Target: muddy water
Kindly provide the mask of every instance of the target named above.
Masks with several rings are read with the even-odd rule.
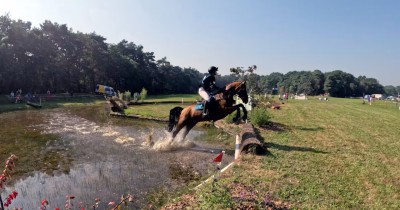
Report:
[[[190,132],[186,139],[192,143],[182,142],[181,146],[169,151],[157,151],[154,146],[167,139],[168,134],[165,130],[165,124],[147,121],[113,118],[108,117],[103,107],[94,106],[35,111],[21,111],[0,115],[1,122],[12,122],[13,126],[24,130],[24,136],[15,131],[17,137],[7,138],[7,145],[0,141],[2,146],[10,147],[9,151],[20,157],[21,161],[17,167],[25,169],[17,171],[14,181],[8,185],[6,189],[1,192],[3,198],[15,189],[19,193],[18,198],[13,201],[12,207],[27,209],[37,209],[40,205],[40,201],[45,198],[50,201],[50,209],[65,206],[65,195],[75,195],[74,206],[89,207],[94,204],[94,199],[99,197],[102,201],[99,209],[104,209],[109,201],[118,201],[121,195],[129,193],[134,194],[138,199],[132,206],[140,209],[148,200],[148,195],[155,191],[173,192],[191,181],[203,179],[210,175],[215,167],[211,160],[217,155],[205,152],[197,152],[204,150],[195,145],[202,144],[198,140],[204,138],[213,138],[208,132],[213,129],[200,130],[196,128]],[[234,158],[225,155],[223,165],[227,164]],[[8,131],[7,135],[13,135],[12,129],[3,129],[4,132]]]

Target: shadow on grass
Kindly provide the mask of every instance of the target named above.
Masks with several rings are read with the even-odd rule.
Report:
[[[275,122],[270,122],[270,123],[266,125],[261,127],[262,128],[268,130],[274,131],[283,132],[291,130],[295,130],[312,131],[321,131],[324,129],[321,127],[313,127],[295,126],[290,126]]]
[[[306,147],[290,146],[286,145],[282,145],[270,142],[265,142],[265,140],[260,133],[259,129],[254,128],[258,141],[259,139],[261,143],[263,148],[265,149],[265,153],[262,155],[273,156],[273,155],[268,149],[268,148],[272,148],[284,151],[292,151],[309,152],[326,154],[327,152],[322,151],[314,149],[315,148]],[[316,127],[318,128],[300,128],[308,130],[311,129],[311,131],[322,129],[323,128]]]
[[[320,131],[325,130],[321,127],[308,127],[298,126],[294,126],[293,129],[307,131]]]
[[[286,125],[280,123],[272,122],[271,122],[266,125],[261,127],[262,128],[268,130],[282,132],[289,130],[290,130],[290,127]]]
[[[315,148],[305,147],[291,146],[285,145],[275,144],[277,143],[267,142],[269,143],[264,143],[265,147],[268,148],[272,148],[284,151],[294,151],[307,152],[320,153],[325,154],[329,152],[326,152],[314,149]]]

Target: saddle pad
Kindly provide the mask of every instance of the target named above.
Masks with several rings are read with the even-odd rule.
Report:
[[[195,106],[195,110],[203,110],[204,106],[203,104],[198,104]]]

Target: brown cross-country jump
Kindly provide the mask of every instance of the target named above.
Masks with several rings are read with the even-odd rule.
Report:
[[[225,117],[235,111],[237,111],[236,118],[235,116],[234,121],[240,120],[240,107],[243,111],[243,115],[242,119],[245,120],[247,119],[247,111],[243,104],[239,104],[235,105],[235,101],[233,97],[236,95],[245,103],[249,102],[248,101],[248,97],[246,89],[246,82],[237,81],[229,84],[225,86],[223,90],[218,92],[215,96],[216,101],[216,105],[210,109],[210,114],[204,117],[202,110],[196,110],[195,105],[191,105],[185,108],[177,107],[170,110],[168,129],[169,132],[173,131],[172,136],[174,139],[181,129],[185,128],[183,138],[185,138],[188,133],[198,122],[205,121],[216,121],[221,119]]]

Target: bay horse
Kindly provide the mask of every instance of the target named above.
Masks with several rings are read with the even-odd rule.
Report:
[[[249,102],[248,101],[248,97],[246,89],[246,81],[235,81],[225,86],[225,88],[219,91],[215,95],[215,105],[210,105],[210,112],[207,116],[203,116],[203,110],[197,110],[195,104],[187,107],[186,108],[176,107],[170,110],[168,129],[169,132],[173,131],[172,136],[174,139],[179,132],[179,131],[186,127],[184,131],[183,140],[189,132],[198,122],[205,121],[216,121],[224,118],[228,115],[237,110],[236,116],[233,120],[235,121],[240,120],[240,107],[243,111],[243,115],[242,119],[245,120],[247,119],[247,111],[243,104],[239,104],[235,105],[235,101],[233,97],[236,95],[245,103]]]

